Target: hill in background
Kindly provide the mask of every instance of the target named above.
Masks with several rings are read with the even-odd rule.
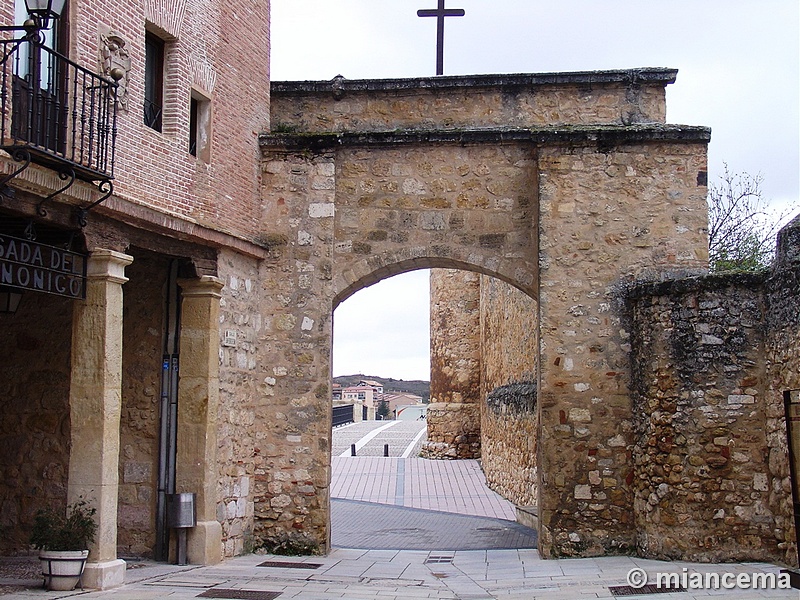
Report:
[[[348,387],[356,384],[362,380],[371,380],[379,382],[383,385],[385,393],[394,392],[406,392],[423,397],[423,402],[429,402],[430,396],[430,382],[419,380],[407,380],[387,378],[371,375],[355,374],[351,375],[334,377],[333,381],[345,387]]]

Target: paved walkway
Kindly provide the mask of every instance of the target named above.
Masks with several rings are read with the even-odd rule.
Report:
[[[334,428],[332,439],[332,456],[351,457],[351,445],[355,444],[357,456],[384,456],[384,445],[388,444],[390,457],[414,457],[418,455],[425,438],[427,425],[425,421],[364,421]]]
[[[756,573],[779,573],[775,566],[745,563],[713,565],[652,561],[628,557],[582,559],[542,560],[535,550],[504,550],[441,552],[334,549],[328,556],[299,558],[251,555],[230,559],[211,567],[180,567],[140,563],[126,573],[127,583],[123,587],[103,592],[47,592],[38,588],[15,592],[2,598],[54,600],[79,595],[81,600],[112,598],[116,600],[180,600],[198,598],[240,598],[256,600],[423,600],[477,600],[492,599],[515,600],[550,600],[613,599],[612,586],[625,586],[628,573],[641,568],[654,581],[655,573],[692,573],[743,574],[748,577]],[[724,597],[728,600],[799,599],[798,590],[690,590],[673,595],[638,595],[631,598],[690,600]]]
[[[532,549],[537,547],[536,531],[510,520],[457,514],[450,512],[431,511],[348,500],[333,499],[331,504],[332,532],[332,546],[342,548],[420,550],[451,550]]]
[[[628,585],[629,573],[645,574],[653,584],[658,572],[691,582],[725,581],[724,576],[778,577],[779,567],[754,562],[716,565],[653,561],[631,557],[542,560],[535,549],[464,550],[462,518],[469,523],[488,522],[470,535],[496,540],[505,533],[497,530],[498,524],[517,525],[507,520],[474,514],[496,510],[493,503],[483,504],[484,492],[477,492],[482,475],[477,465],[462,468],[461,461],[424,461],[418,459],[384,458],[379,456],[334,459],[334,486],[338,493],[383,498],[381,503],[339,498],[333,500],[333,540],[336,545],[339,533],[355,527],[354,536],[370,530],[384,544],[416,536],[425,541],[425,550],[387,550],[335,548],[326,556],[297,558],[266,555],[246,555],[209,567],[163,565],[144,561],[129,562],[125,586],[103,592],[47,592],[38,587],[36,579],[3,579],[4,568],[0,559],[0,597],[51,600],[76,596],[84,599],[147,600],[203,598],[239,598],[255,600],[422,600],[547,599],[552,600],[615,599],[612,587],[632,598],[669,598],[693,600],[725,597],[729,600],[800,599],[797,589],[701,589],[690,583],[687,590],[667,597],[662,594],[630,595],[637,590],[615,588]],[[451,513],[427,510],[432,506],[449,506],[441,495],[455,495],[457,489],[463,499],[461,507],[454,506]],[[341,451],[360,441],[375,427],[374,422],[362,430],[354,428],[343,435],[357,440],[342,442]],[[355,475],[358,463],[365,465],[363,481]],[[424,470],[425,462],[445,470]],[[364,449],[377,439],[372,438],[363,444]],[[419,473],[418,484],[409,474]]]
[[[515,510],[513,505],[498,494],[487,487],[485,477],[476,460],[451,461],[428,460],[419,458],[349,457],[334,457],[332,461],[331,497],[336,498],[392,505],[501,519],[515,520]]]

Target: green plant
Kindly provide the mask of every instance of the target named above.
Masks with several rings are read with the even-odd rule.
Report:
[[[94,520],[96,509],[89,506],[85,500],[81,499],[66,507],[65,513],[61,513],[50,508],[39,510],[35,516],[30,542],[36,549],[56,551],[67,551],[86,550],[94,540],[97,526]]]

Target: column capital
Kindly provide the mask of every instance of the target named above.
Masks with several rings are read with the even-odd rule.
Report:
[[[222,297],[221,292],[224,286],[223,280],[214,276],[205,275],[198,278],[186,279],[179,279],[177,283],[181,287],[181,292],[184,297],[191,296],[199,297],[206,296],[218,298]]]
[[[107,249],[98,248],[91,251],[87,262],[87,277],[95,279],[105,279],[111,282],[122,284],[128,281],[124,274],[125,267],[129,265],[133,262],[133,257],[123,253]]]

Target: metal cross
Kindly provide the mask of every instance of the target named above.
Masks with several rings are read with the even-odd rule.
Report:
[[[421,9],[417,11],[418,17],[437,17],[437,66],[436,75],[443,75],[444,51],[444,17],[460,17],[465,15],[465,9],[445,9],[445,0],[438,0],[438,9]]]

